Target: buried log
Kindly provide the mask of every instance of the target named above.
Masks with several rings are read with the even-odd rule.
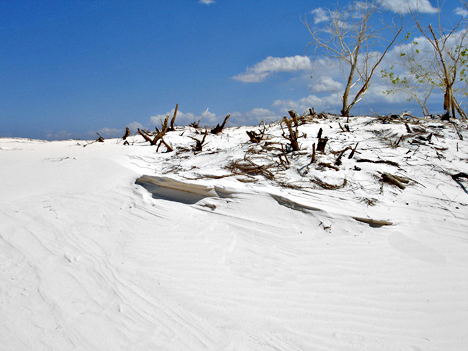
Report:
[[[392,184],[398,187],[403,190],[404,189],[407,187],[402,183],[408,183],[409,181],[405,179],[404,178],[389,174],[390,173],[382,173],[381,176],[382,181]]]
[[[356,162],[365,162],[369,163],[384,164],[388,164],[397,167],[399,167],[399,164],[396,162],[388,160],[379,160],[361,159],[357,159]]]
[[[357,221],[369,224],[369,226],[374,227],[388,226],[393,225],[393,223],[388,221],[382,220],[376,220],[368,218],[356,217],[351,217]]]

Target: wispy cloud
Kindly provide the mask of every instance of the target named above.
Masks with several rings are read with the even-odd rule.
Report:
[[[198,114],[190,113],[192,112],[185,113],[179,110],[178,111],[176,117],[175,124],[181,126],[185,125],[189,125],[190,123],[195,122],[199,120],[201,116],[203,116],[200,123],[201,126],[205,124],[208,125],[213,125],[221,121],[222,116],[217,116],[216,114],[211,112],[208,110],[203,113]],[[175,109],[173,109],[165,114],[160,114],[150,117],[150,122],[153,126],[157,126],[159,127],[168,114],[171,119],[174,114]]]
[[[132,132],[136,132],[140,127],[140,129],[143,128],[142,124],[141,124],[137,122],[133,122],[127,125],[127,126],[130,130]]]
[[[290,72],[304,70],[311,70],[312,66],[310,59],[308,57],[296,55],[297,56],[278,58],[280,57],[268,57],[264,60],[256,64],[252,67],[247,68],[245,72],[231,78],[247,83],[256,83],[264,81],[269,74],[280,72]]]
[[[199,0],[199,3],[203,4],[208,5],[215,3],[215,1],[213,0]]]
[[[437,8],[434,8],[428,0],[382,0],[381,5],[385,8],[391,11],[404,14],[408,13],[411,11],[417,11],[421,13],[437,13]]]
[[[99,128],[98,133],[105,138],[113,138],[120,137],[124,134],[125,130],[126,129],[110,128],[106,127],[101,129],[100,130]],[[92,133],[94,132],[89,132],[90,134],[94,134]],[[95,136],[97,134],[95,133],[94,133]]]
[[[295,101],[293,100],[276,100],[273,104],[274,107],[280,108],[282,112],[286,112],[292,108],[300,113],[305,111],[310,108],[313,108],[318,111],[336,111],[341,105],[341,97],[337,92],[332,94],[324,97],[320,97],[316,95],[310,95]]]
[[[310,91],[314,93],[324,92],[341,91],[344,87],[344,86],[341,82],[335,81],[332,77],[328,76],[320,76],[314,83],[310,85]]]
[[[47,130],[49,131],[45,131],[47,140],[65,140],[73,138],[75,135],[72,133],[64,130],[62,131],[55,131]]]
[[[458,7],[454,10],[455,15],[456,14],[464,17],[468,16],[468,10],[464,8]]]
[[[328,11],[323,9],[324,8],[319,7],[310,12],[314,15],[314,22],[315,24],[328,21],[330,19]]]

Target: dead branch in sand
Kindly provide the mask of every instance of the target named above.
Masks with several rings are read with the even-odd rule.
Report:
[[[468,194],[468,190],[467,189],[463,183],[461,183],[460,178],[464,178],[468,179],[468,174],[466,173],[461,172],[454,175],[451,175],[452,179],[464,190],[464,192]]]
[[[126,129],[124,136],[122,138],[123,140],[127,140],[125,139],[130,136],[130,130],[127,126]]]
[[[360,222],[366,223],[370,225],[372,227],[377,227],[393,225],[393,223],[388,221],[382,220],[373,220],[375,219],[356,217],[351,217],[354,219]]]
[[[191,139],[195,140],[196,144],[193,146],[192,147],[192,151],[193,149],[194,153],[199,153],[203,151],[204,150],[202,150],[209,130],[205,129],[205,132],[203,136],[202,140],[200,140],[190,136]]]
[[[294,112],[293,111],[289,111],[290,117],[291,115],[291,120],[290,120],[286,117],[283,118],[283,122],[286,124],[289,134],[290,135],[286,135],[284,130],[281,124],[281,127],[283,131],[282,135],[285,139],[289,141],[292,151],[299,151],[300,149],[298,142],[299,135],[298,128],[298,123],[297,118]]]
[[[172,118],[170,124],[170,128],[169,126],[168,131],[175,131],[175,129],[174,125],[176,117],[178,110],[178,104],[176,104],[176,105],[173,117]]]
[[[340,185],[336,185],[327,183],[323,181],[316,177],[315,178],[310,180],[312,182],[318,185],[324,189],[331,190],[335,190],[343,188],[346,186],[347,182],[346,178],[344,179],[342,184]]]
[[[354,155],[356,151],[357,147],[359,143],[358,141],[355,146],[352,150],[352,151],[348,157],[348,159],[351,159]]]
[[[325,150],[326,145],[328,141],[328,138],[326,137],[322,138],[320,136],[317,144],[317,148],[316,151],[318,152],[322,152],[322,154]]]
[[[402,183],[408,183],[409,181],[401,177],[387,173],[382,173],[381,176],[381,180],[387,183],[392,184],[403,190],[404,189],[407,187]]]
[[[263,127],[263,130],[259,131],[258,133],[252,130],[253,131],[246,131],[247,135],[249,136],[251,142],[254,143],[259,144],[263,139],[265,134],[266,128],[265,124]]]
[[[225,118],[222,124],[220,126],[219,124],[211,130],[211,133],[214,134],[218,134],[222,132],[224,128],[226,123],[230,116],[230,114],[228,114]]]

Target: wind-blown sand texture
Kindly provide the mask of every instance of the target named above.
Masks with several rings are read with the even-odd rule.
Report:
[[[468,142],[459,140],[454,129],[437,121],[420,122],[425,132],[408,136],[403,123],[382,124],[377,118],[365,117],[351,119],[350,132],[343,132],[337,125],[345,120],[330,118],[298,127],[307,137],[299,139],[304,153],[288,156],[290,169],[270,168],[276,179],[270,181],[259,175],[232,175],[227,167],[231,161],[242,159],[248,150],[252,161],[267,164],[279,159],[266,145],[252,146],[245,131],[259,128],[227,128],[220,136],[208,135],[204,151],[196,155],[178,148],[193,144],[194,129],[186,127],[165,135],[176,151],[160,154],[139,136],[131,137],[129,147],[116,139],[90,144],[83,141],[46,142],[22,139],[0,138],[0,350],[360,350],[449,351],[468,350],[468,194],[449,175],[468,171]],[[338,171],[309,164],[311,147],[320,126],[329,140],[326,153],[315,162],[333,162],[337,156],[331,152],[360,143],[355,158],[344,157]],[[381,181],[378,172],[387,172],[411,179],[404,190]],[[285,142],[278,124],[269,126],[270,142]],[[326,190],[310,180],[316,177],[329,184],[346,184],[342,189]],[[359,159],[393,160],[399,167],[383,163],[355,162]],[[414,138],[434,132],[431,142],[411,143]],[[401,135],[407,136],[396,149],[389,146],[389,140],[397,141]]]

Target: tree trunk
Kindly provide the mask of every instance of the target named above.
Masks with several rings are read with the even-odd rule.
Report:
[[[345,90],[343,94],[343,107],[341,111],[341,115],[344,117],[349,117],[350,108],[348,104],[348,101],[350,90],[353,84],[353,81],[357,63],[356,57],[351,67],[347,83]],[[357,52],[360,51],[358,47]]]

